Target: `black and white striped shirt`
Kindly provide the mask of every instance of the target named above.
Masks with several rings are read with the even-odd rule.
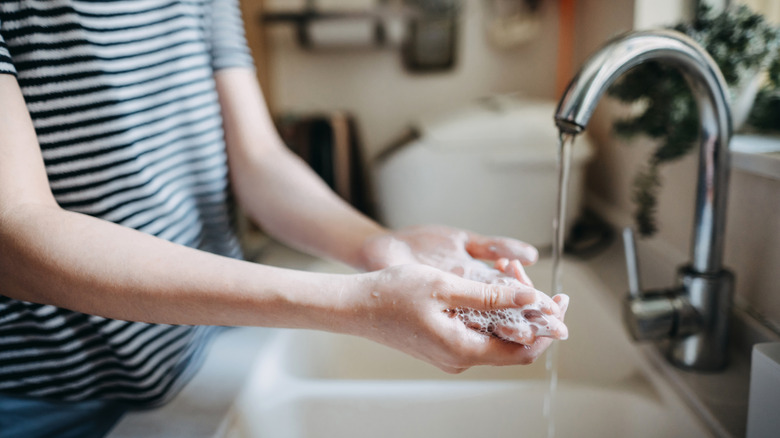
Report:
[[[232,257],[241,257],[230,214],[226,154],[213,72],[226,67],[252,67],[236,0],[4,0],[0,2],[0,73],[16,75],[35,126],[53,194],[63,208],[101,218],[177,243]],[[4,297],[0,277],[0,393],[65,400],[112,399],[148,405],[164,401],[186,380],[214,329],[203,327],[159,325],[112,320]]]

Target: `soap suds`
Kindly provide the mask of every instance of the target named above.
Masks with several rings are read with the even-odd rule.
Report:
[[[483,311],[467,308],[451,309],[447,312],[459,318],[468,327],[478,332],[495,336],[506,341],[527,345],[531,345],[535,342],[537,337],[547,337],[564,340],[568,338],[568,330],[564,323],[554,316],[545,314],[541,309],[541,303],[538,301],[519,308],[511,308],[488,311]]]

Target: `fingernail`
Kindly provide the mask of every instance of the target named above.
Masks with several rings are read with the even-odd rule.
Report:
[[[537,249],[534,247],[529,245],[525,248],[524,249],[524,254],[527,260],[531,263],[535,263],[538,259],[539,254]]]
[[[563,325],[559,328],[557,335],[558,335],[558,339],[563,340],[564,340],[568,339],[569,335],[567,326]]]
[[[568,307],[570,301],[570,297],[568,295],[564,294],[558,294],[552,299],[558,298],[557,303],[561,309],[561,311],[565,313],[565,312]]]

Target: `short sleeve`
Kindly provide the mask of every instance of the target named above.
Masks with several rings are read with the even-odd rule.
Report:
[[[10,53],[3,37],[2,30],[2,18],[0,18],[0,73],[12,74],[16,75],[16,70],[12,61]]]
[[[210,46],[212,62],[212,69],[216,70],[230,67],[245,67],[254,68],[253,59],[247,45],[241,11],[237,0],[212,0],[213,9],[210,19]]]

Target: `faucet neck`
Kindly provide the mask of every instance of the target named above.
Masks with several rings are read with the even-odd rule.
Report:
[[[701,123],[700,140],[701,144],[696,196],[691,268],[702,274],[716,273],[721,270],[724,241],[726,203],[730,168],[729,144],[731,135],[731,115],[726,93],[728,89],[718,67],[709,55],[694,41],[679,32],[663,30],[629,33],[609,42],[586,62],[567,88],[559,104],[555,117],[558,128],[565,132],[576,134],[585,129],[599,100],[609,86],[628,70],[640,64],[651,60],[669,64],[678,68],[690,86],[697,104]]]

